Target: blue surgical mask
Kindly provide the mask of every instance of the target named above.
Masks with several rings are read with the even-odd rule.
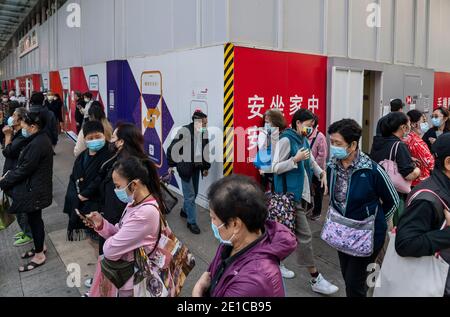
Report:
[[[430,128],[428,122],[424,122],[420,124],[420,129],[423,134],[425,134]]]
[[[330,154],[332,158],[335,158],[340,160],[344,160],[348,158],[350,154],[351,153],[348,153],[346,148],[345,147],[341,147],[331,146],[330,149]]]
[[[88,149],[94,152],[98,152],[99,151],[104,147],[106,143],[105,139],[96,139],[98,140],[86,141],[86,145]]]
[[[225,224],[223,224],[219,227],[218,227],[213,223],[211,223],[212,230],[216,239],[222,244],[225,245],[232,246],[232,241],[230,241],[234,238],[234,234],[230,239],[231,240],[223,240],[220,234],[219,230],[225,226]]]
[[[269,131],[270,133],[272,128],[271,125],[269,123],[266,123],[264,127],[265,131],[269,133]]]
[[[22,135],[24,138],[28,138],[32,136],[31,135],[27,130],[23,128],[22,131]]]
[[[128,204],[132,203],[134,200],[133,195],[128,195],[126,191],[128,187],[129,187],[131,183],[124,188],[122,189],[114,189],[114,191],[118,199],[122,202]]]
[[[13,126],[14,128],[14,119],[13,117],[9,117],[7,121],[7,125],[12,128]]]
[[[431,121],[433,125],[433,126],[438,128],[440,127],[442,123],[442,119],[440,118],[432,118]]]

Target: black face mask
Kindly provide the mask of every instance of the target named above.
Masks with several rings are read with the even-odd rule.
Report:
[[[110,143],[109,146],[109,151],[114,153],[118,152],[118,149],[115,143]]]

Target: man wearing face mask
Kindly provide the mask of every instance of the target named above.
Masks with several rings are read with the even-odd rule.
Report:
[[[87,148],[75,161],[67,190],[65,199],[64,212],[69,215],[68,240],[73,241],[79,240],[82,236],[82,231],[85,227],[78,216],[75,210],[79,210],[81,214],[89,214],[90,212],[99,210],[100,200],[100,186],[105,176],[104,173],[99,173],[103,164],[111,158],[111,155],[105,138],[103,125],[97,121],[87,121],[83,127],[83,131]]]
[[[399,205],[399,197],[388,176],[384,170],[359,149],[359,143],[363,129],[353,119],[345,119],[331,125],[328,130],[330,137],[331,147],[330,152],[331,160],[328,166],[328,170],[330,189],[330,211],[335,211],[347,219],[361,221],[373,215],[376,217],[372,246],[372,255],[364,257],[358,257],[342,252],[338,252],[342,274],[345,282],[347,297],[367,297],[367,285],[368,265],[374,262],[384,244],[387,228],[387,223]],[[337,232],[335,236],[341,236]],[[341,229],[337,226],[335,230]]]
[[[192,117],[192,123],[181,128],[172,142],[168,149],[168,154],[169,172],[173,173],[175,167],[182,181],[182,186],[184,201],[184,206],[180,213],[180,217],[187,218],[187,226],[193,234],[200,234],[201,232],[197,224],[196,209],[196,205],[195,201],[198,194],[200,176],[207,177],[211,166],[209,159],[208,133],[207,128],[208,120],[207,115],[200,110],[196,110]]]

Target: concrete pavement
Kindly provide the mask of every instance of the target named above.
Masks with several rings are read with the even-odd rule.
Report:
[[[62,137],[57,147],[54,166],[54,201],[51,207],[44,211],[44,221],[47,233],[46,242],[48,249],[46,265],[31,272],[19,274],[18,267],[26,263],[20,259],[20,254],[32,248],[33,244],[20,248],[14,248],[12,236],[19,231],[16,223],[6,230],[0,232],[0,297],[79,297],[87,291],[84,285],[84,280],[92,276],[95,271],[98,251],[94,242],[87,240],[76,242],[66,242],[66,231],[68,219],[62,212],[65,194],[74,159],[72,154],[74,143],[68,138]],[[178,237],[187,244],[196,257],[197,265],[188,277],[183,290],[182,296],[190,296],[192,288],[197,280],[207,268],[215,254],[218,244],[211,232],[209,214],[207,210],[200,208],[198,213],[199,225],[202,230],[202,234],[197,236],[191,234],[186,227],[186,221],[179,216],[179,208],[175,208],[174,212],[168,216],[168,221],[171,227]],[[318,268],[326,278],[340,287],[340,292],[334,296],[344,296],[345,292],[336,252],[327,246],[319,237],[322,222],[312,222],[311,227],[314,237],[313,242]],[[291,256],[285,262],[286,266],[297,274],[296,278],[285,282],[289,297],[312,297],[319,296],[311,291],[309,284],[309,275],[307,271],[296,267],[295,258]],[[67,283],[67,269],[74,263],[79,264],[81,275],[81,288],[69,287]],[[3,166],[3,157],[0,158],[0,166]],[[182,200],[180,196],[180,205]]]

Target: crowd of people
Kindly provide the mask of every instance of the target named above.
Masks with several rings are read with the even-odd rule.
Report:
[[[294,279],[296,274],[282,263],[293,254],[298,268],[305,268],[310,275],[309,284],[313,292],[325,295],[336,294],[340,288],[327,280],[316,264],[310,221],[326,220],[320,237],[337,252],[347,297],[366,297],[369,289],[367,281],[372,263],[383,263],[384,252],[389,242],[389,232],[396,226],[396,250],[401,257],[428,257],[440,252],[445,261],[450,262],[450,213],[446,208],[450,203],[450,114],[446,108],[437,108],[432,114],[430,127],[426,114],[414,109],[405,115],[403,102],[398,99],[391,102],[391,113],[379,120],[371,152],[366,154],[360,149],[363,128],[352,118],[334,122],[325,130],[319,128],[319,117],[305,109],[298,110],[288,124],[281,110],[271,109],[265,114],[258,140],[259,149],[254,163],[261,177],[256,180],[245,176],[234,175],[218,180],[208,190],[211,230],[220,245],[208,269],[197,282],[192,291],[192,297],[282,297],[287,295],[283,279]],[[136,260],[136,251],[140,250],[150,257],[160,245],[165,215],[169,211],[162,192],[161,179],[156,166],[145,153],[143,134],[133,123],[120,123],[113,127],[106,117],[103,106],[88,93],[76,95],[76,117],[78,139],[74,149],[75,160],[66,193],[63,211],[68,216],[67,241],[74,241],[89,237],[99,242],[97,273],[85,283],[92,289],[85,296],[109,296],[130,297],[134,296],[133,270],[129,276],[126,271]],[[64,131],[63,106],[59,94],[34,92],[26,108],[9,96],[3,95],[0,111],[3,153],[5,160],[0,188],[12,200],[8,213],[15,214],[22,231],[14,236],[16,247],[33,243],[34,247],[21,256],[27,263],[19,268],[19,272],[32,271],[46,263],[45,229],[41,211],[53,204],[53,161],[59,133]],[[197,109],[190,123],[179,130],[167,150],[169,174],[179,174],[184,202],[179,215],[186,219],[188,231],[197,235],[202,231],[197,221],[196,202],[201,178],[208,177],[211,166],[209,154],[208,115]],[[290,197],[277,211],[279,216],[285,214],[294,224],[294,229],[271,219],[273,210],[268,208],[269,200]],[[111,283],[106,276],[122,279],[122,284]],[[450,296],[450,274],[445,295]],[[321,214],[327,208],[326,218]]]

